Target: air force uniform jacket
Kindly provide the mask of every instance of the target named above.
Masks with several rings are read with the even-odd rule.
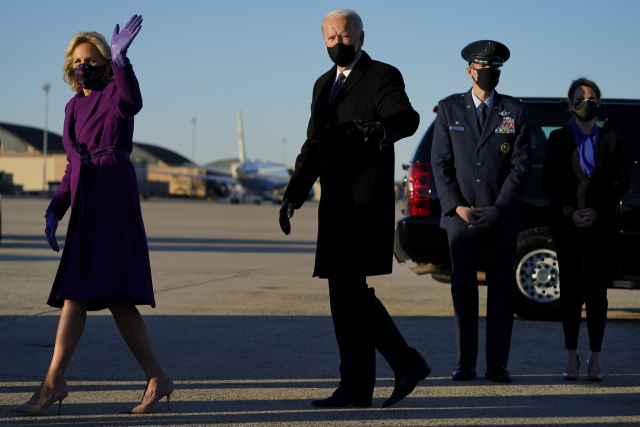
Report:
[[[488,108],[486,122],[481,134],[475,106],[470,89],[467,93],[453,95],[439,101],[432,148],[432,170],[442,209],[440,226],[450,232],[472,231],[467,224],[455,211],[458,206],[483,207],[496,206],[502,213],[489,228],[490,232],[518,232],[521,226],[520,209],[520,200],[530,175],[531,141],[530,126],[525,105],[520,100],[494,92],[492,106]]]

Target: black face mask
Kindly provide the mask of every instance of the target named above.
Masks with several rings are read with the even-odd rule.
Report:
[[[599,108],[598,104],[594,101],[586,99],[574,106],[573,113],[582,121],[588,122],[595,118],[598,114]]]
[[[475,80],[480,89],[488,92],[493,90],[497,86],[499,82],[500,71],[494,68],[487,67],[489,68],[476,69],[477,75],[477,79]]]
[[[359,37],[355,41],[353,45],[345,45],[340,43],[336,43],[336,45],[327,49],[329,55],[332,61],[337,65],[341,67],[345,67],[350,64],[355,58],[357,53],[355,49],[355,45]]]

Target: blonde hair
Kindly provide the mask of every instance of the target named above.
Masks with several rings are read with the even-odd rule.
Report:
[[[96,47],[107,64],[111,62],[111,54],[110,47],[105,38],[100,34],[96,32],[86,32],[82,31],[75,34],[74,35],[64,53],[65,58],[62,63],[63,67],[63,80],[69,84],[72,91],[76,92],[81,89],[75,78],[73,62],[73,55],[75,50],[79,45],[87,42],[92,44]],[[113,72],[108,70],[102,82],[108,83],[115,80]]]

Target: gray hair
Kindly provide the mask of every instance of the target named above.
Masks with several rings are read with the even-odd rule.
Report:
[[[356,35],[359,35],[363,30],[363,24],[361,19],[357,13],[353,10],[347,9],[338,9],[328,13],[323,19],[321,27],[324,36],[324,23],[326,19],[335,18],[345,18],[350,26],[356,31]]]

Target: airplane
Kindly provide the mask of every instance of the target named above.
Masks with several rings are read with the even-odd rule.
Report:
[[[159,172],[155,169],[154,173],[165,173],[174,176],[184,176],[211,181],[213,185],[213,192],[223,201],[228,201],[232,203],[237,203],[241,201],[259,203],[264,200],[276,203],[281,201],[284,190],[288,184],[293,171],[285,166],[274,163],[246,159],[241,111],[238,107],[237,114],[238,144],[239,150],[238,162],[231,164],[229,168],[212,165],[201,165],[185,162],[184,166],[207,170],[207,175],[170,172]],[[307,200],[312,200],[316,192],[312,187]]]

